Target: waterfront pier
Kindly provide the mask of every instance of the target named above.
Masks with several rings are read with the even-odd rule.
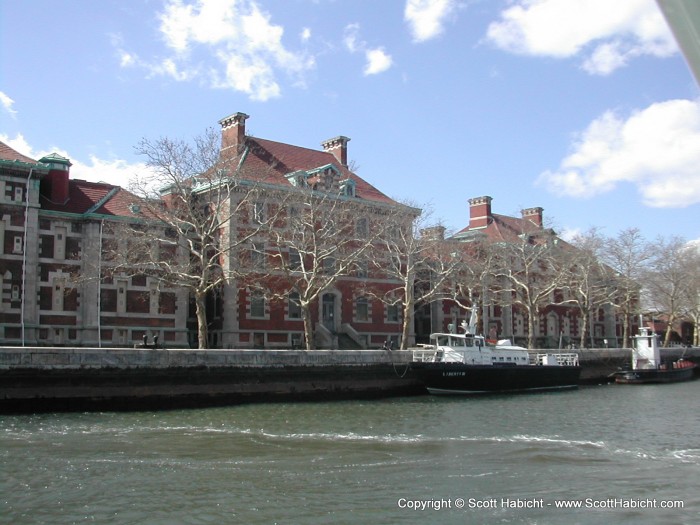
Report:
[[[15,413],[86,410],[132,410],[216,406],[248,402],[371,398],[426,394],[425,388],[410,370],[412,351],[362,350],[209,350],[132,348],[0,347],[0,413]],[[610,374],[630,364],[630,349],[592,349],[577,351],[582,369],[581,384],[598,384],[610,382]],[[674,358],[683,357],[700,363],[700,348],[688,349],[663,349],[662,357]]]

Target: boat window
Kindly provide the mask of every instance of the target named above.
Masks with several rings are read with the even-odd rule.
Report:
[[[465,345],[468,346],[472,346],[474,345],[473,338],[469,337],[467,338],[465,338]]]
[[[437,345],[440,346],[447,346],[448,341],[448,337],[446,336],[439,336],[437,339]]]
[[[500,356],[502,357],[499,357],[499,361],[504,361],[504,357]]]
[[[509,355],[506,359],[507,361],[511,361],[511,357]]]
[[[494,356],[492,356],[492,361],[497,361],[497,358]]]

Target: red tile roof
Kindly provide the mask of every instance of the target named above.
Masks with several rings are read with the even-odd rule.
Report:
[[[248,147],[248,152],[242,167],[243,176],[250,179],[273,184],[290,185],[289,180],[284,176],[296,171],[303,170],[308,171],[330,164],[336,165],[343,178],[351,179],[355,184],[355,191],[358,198],[382,203],[397,204],[394,200],[384,194],[375,187],[343,166],[332,153],[292,145],[264,139],[248,137],[246,143]]]
[[[140,217],[140,214],[131,212],[129,205],[138,202],[138,198],[129,192],[117,186],[101,182],[97,183],[78,179],[69,180],[68,200],[64,203],[51,202],[47,197],[41,195],[41,209],[46,210],[57,211],[69,213],[82,214],[89,212],[98,214],[127,217]]]
[[[21,154],[6,144],[0,141],[0,160],[13,161],[20,161],[20,162],[36,164],[37,161],[26,156]]]
[[[518,240],[520,235],[524,233],[532,234],[543,230],[528,219],[512,217],[498,214],[491,214],[492,219],[485,228],[480,228],[472,229],[468,226],[459,231],[455,236],[456,238],[467,236],[468,233],[479,232],[486,236],[487,240],[498,242],[514,242]]]

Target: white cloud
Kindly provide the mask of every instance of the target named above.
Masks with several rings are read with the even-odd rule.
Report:
[[[381,73],[389,69],[392,64],[392,58],[390,55],[386,54],[383,48],[369,49],[365,52],[367,63],[364,72],[365,76]]]
[[[310,40],[312,33],[311,34],[311,29],[307,27],[306,27],[304,28],[303,28],[300,34],[300,39],[304,42],[306,42]]]
[[[358,43],[359,29],[359,24],[355,23],[346,26],[344,30],[343,39],[343,43],[347,50],[352,53],[356,52],[358,50],[358,46],[364,45],[364,43]]]
[[[122,159],[101,159],[91,154],[88,163],[74,158],[67,152],[60,148],[54,147],[44,150],[35,151],[22,134],[18,133],[13,139],[4,134],[0,134],[0,140],[18,152],[33,159],[37,160],[52,153],[56,153],[71,160],[70,179],[80,179],[95,182],[105,182],[115,185],[126,187],[135,174],[142,173],[148,169],[143,163],[130,163]]]
[[[6,111],[10,114],[12,118],[16,118],[17,111],[13,109],[14,100],[4,93],[5,92],[0,91],[0,104],[3,108]]]
[[[18,133],[15,138],[11,138],[5,134],[0,134],[0,140],[13,149],[19,153],[28,157],[36,159],[36,157],[31,153],[32,149],[22,134]]]
[[[443,32],[443,25],[446,18],[453,10],[456,4],[455,0],[406,0],[404,12],[404,19],[408,24],[414,41],[421,42],[437,37]]]
[[[537,182],[557,194],[585,198],[611,191],[621,183],[634,184],[641,195],[644,204],[653,207],[678,208],[700,203],[700,99],[695,101],[678,99],[653,104],[624,118],[609,110],[591,123],[578,137],[570,154],[562,161],[558,171],[546,171],[540,175]]]
[[[391,55],[387,54],[383,47],[372,48],[368,48],[367,43],[359,38],[360,28],[359,24],[354,23],[346,26],[343,35],[343,43],[346,49],[351,53],[364,52],[366,63],[363,72],[365,76],[382,73],[387,70],[392,66],[393,62]]]
[[[120,64],[124,67],[136,65],[148,69],[151,74],[168,76],[178,81],[187,81],[202,77],[213,88],[231,89],[245,93],[253,100],[264,101],[281,95],[280,73],[294,77],[296,84],[304,84],[298,79],[315,66],[314,58],[302,52],[294,52],[287,49],[282,42],[284,27],[271,23],[271,15],[263,11],[254,0],[166,0],[166,4],[160,16],[160,32],[170,55],[155,61],[144,60],[118,46]],[[302,34],[302,40],[310,38],[310,30],[305,29]]]
[[[487,40],[503,50],[517,54],[566,58],[582,55],[582,68],[590,74],[606,75],[627,64],[629,60],[641,55],[664,57],[678,51],[674,39],[659,9],[654,0],[627,0],[621,1],[595,0],[516,0],[515,4],[501,12],[500,20],[490,24],[487,33]]]

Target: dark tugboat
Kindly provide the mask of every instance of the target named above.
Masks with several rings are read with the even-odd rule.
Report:
[[[615,373],[615,382],[623,384],[640,384],[669,383],[693,380],[696,365],[690,361],[681,358],[676,361],[664,363],[661,362],[657,336],[649,327],[640,327],[640,333],[634,337],[635,343],[632,353],[632,368],[621,370]]]
[[[494,346],[487,345],[484,337],[473,333],[474,323],[467,327],[463,324],[464,334],[448,333],[435,333],[430,336],[431,344],[414,351],[411,368],[420,377],[431,394],[453,395],[468,394],[503,393],[577,388],[580,372],[577,353],[539,354],[535,362],[531,364],[529,350],[518,346],[511,345],[509,340],[501,340]]]

